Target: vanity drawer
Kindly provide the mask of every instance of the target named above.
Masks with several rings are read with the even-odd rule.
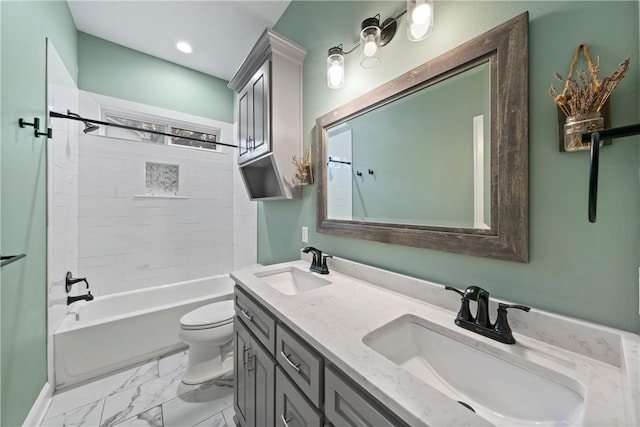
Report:
[[[369,396],[357,385],[353,383],[335,369],[328,366],[325,369],[325,406],[324,413],[327,418],[334,426],[365,427],[371,426],[382,427],[390,427],[404,426],[408,425],[392,414],[389,410]]]
[[[323,368],[324,363],[322,357],[318,354],[302,340],[282,325],[278,323],[276,337],[276,358],[279,364],[292,380],[304,393],[316,407],[320,408],[322,404]]]
[[[244,322],[247,327],[267,350],[274,356],[276,338],[276,319],[270,315],[269,312],[256,302],[245,292],[240,287],[236,286],[234,295],[235,303],[235,310],[239,318]]]
[[[288,378],[279,366],[276,370],[276,385],[275,408],[275,427],[299,427],[322,427],[323,415],[311,404],[294,384]]]

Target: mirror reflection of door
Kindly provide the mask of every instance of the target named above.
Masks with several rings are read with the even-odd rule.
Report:
[[[329,218],[344,220],[351,220],[353,216],[352,211],[352,200],[354,176],[355,173],[352,166],[352,133],[348,126],[344,125],[331,129],[329,133],[327,152],[328,152],[327,177],[327,214]]]

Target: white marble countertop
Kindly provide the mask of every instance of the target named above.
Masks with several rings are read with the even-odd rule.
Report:
[[[510,313],[510,322],[518,343],[505,345],[458,327],[453,323],[459,304],[459,296],[443,290],[444,286],[336,258],[328,261],[331,274],[320,276],[331,281],[331,285],[294,295],[284,295],[253,273],[274,268],[292,266],[307,270],[309,261],[296,261],[263,267],[259,266],[230,273],[234,280],[330,361],[411,426],[478,426],[491,424],[384,357],[363,343],[363,336],[400,317],[409,314],[437,324],[481,350],[523,367],[535,364],[577,381],[584,397],[584,415],[577,425],[600,426],[625,426],[640,425],[639,408],[639,353],[640,341],[637,335],[532,309],[530,313]],[[491,311],[493,317],[496,302],[492,302]]]

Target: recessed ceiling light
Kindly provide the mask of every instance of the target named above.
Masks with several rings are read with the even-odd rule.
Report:
[[[192,47],[186,42],[178,42],[176,45],[177,49],[185,53],[191,53],[192,51]]]

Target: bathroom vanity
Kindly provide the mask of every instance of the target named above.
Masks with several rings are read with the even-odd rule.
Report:
[[[517,343],[506,345],[458,327],[454,323],[460,299],[441,285],[397,274],[338,258],[329,260],[329,275],[308,272],[309,261],[303,260],[232,272],[231,276],[235,281],[235,411],[241,426],[268,425],[346,426],[367,425],[465,425],[469,426],[488,425],[639,425],[639,339],[637,335],[532,309],[530,313],[510,312],[510,321]],[[495,320],[497,301],[490,301],[491,320]]]

